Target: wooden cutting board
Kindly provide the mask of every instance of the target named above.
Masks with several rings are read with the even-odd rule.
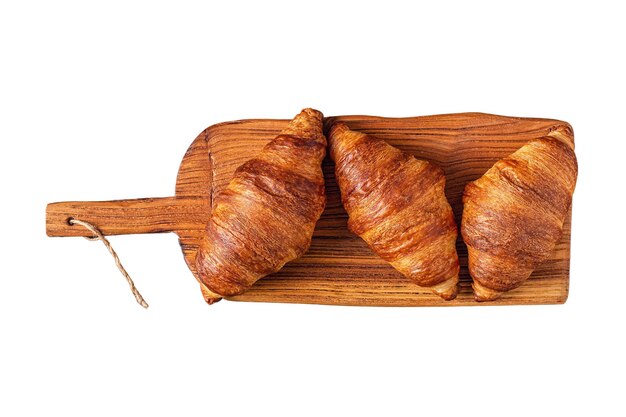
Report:
[[[259,281],[245,294],[230,298],[237,301],[251,301],[373,306],[434,306],[532,304],[556,304],[565,302],[568,297],[571,211],[566,220],[564,232],[550,259],[538,267],[527,282],[493,302],[476,303],[473,299],[467,267],[467,250],[459,235],[457,246],[461,267],[459,296],[453,301],[445,301],[410,282],[386,263],[372,253],[365,243],[346,229],[347,216],[341,204],[332,161],[327,157],[323,165],[329,202],[317,226],[310,249],[303,257],[288,264],[280,271]],[[181,163],[174,197],[98,202],[73,202],[53,203],[47,206],[47,232],[49,236],[86,236],[90,233],[82,227],[68,225],[68,218],[75,218],[95,224],[105,235],[169,232],[177,233],[188,268],[195,274],[194,262],[196,249],[210,211],[213,197],[227,185],[237,167],[252,157],[285,127],[288,121],[256,119],[222,123],[209,127],[194,140]],[[341,120],[352,128],[383,138],[391,144],[420,158],[434,162],[443,168],[447,177],[446,193],[459,225],[462,211],[461,198],[465,185],[479,177],[499,159],[513,152],[531,139],[549,135],[567,135],[573,142],[573,131],[568,123],[555,120],[505,117],[479,113],[458,114],[403,118],[389,118],[366,116],[340,116],[325,119],[326,128],[334,120]]]

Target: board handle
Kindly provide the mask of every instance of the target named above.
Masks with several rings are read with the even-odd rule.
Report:
[[[165,197],[161,198],[147,198],[124,200],[102,201],[88,202],[82,201],[50,203],[46,209],[46,234],[51,237],[92,236],[91,232],[85,228],[70,224],[69,219],[76,219],[90,223],[95,226],[105,235],[139,234],[150,233],[177,232],[185,230],[203,230],[210,213],[210,202],[208,198],[185,197]]]

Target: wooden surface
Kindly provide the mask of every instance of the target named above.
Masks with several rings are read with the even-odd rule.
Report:
[[[569,285],[570,215],[566,221],[564,233],[551,258],[540,266],[526,283],[493,302],[477,303],[473,300],[467,268],[467,251],[459,235],[457,246],[461,267],[459,295],[456,300],[448,302],[413,284],[372,253],[363,241],[349,232],[346,226],[347,216],[342,206],[331,160],[323,161],[329,203],[316,228],[311,248],[303,257],[288,264],[280,271],[259,281],[245,294],[231,298],[238,301],[250,301],[389,306],[540,304],[564,303],[567,298]],[[73,217],[95,224],[105,234],[177,232],[187,265],[194,272],[195,251],[210,212],[211,198],[227,185],[235,169],[253,156],[286,125],[287,120],[243,120],[215,125],[208,128],[197,137],[185,155],[178,174],[175,197],[99,202],[70,202],[50,204],[47,209],[47,233],[51,236],[82,236],[90,234],[87,230],[67,224],[68,218]],[[464,185],[479,177],[499,159],[514,151],[530,139],[547,135],[565,135],[573,139],[573,132],[567,123],[555,120],[514,118],[476,113],[404,118],[387,118],[364,116],[343,116],[326,119],[326,127],[335,119],[343,121],[351,127],[383,138],[393,145],[416,156],[436,163],[444,169],[447,178],[446,193],[459,225],[462,209],[461,198]]]

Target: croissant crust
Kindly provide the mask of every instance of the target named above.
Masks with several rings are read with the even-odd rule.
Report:
[[[265,146],[256,158],[249,160],[236,170],[233,178],[225,189],[214,198],[212,212],[206,228],[206,232],[197,253],[196,266],[205,299],[210,303],[224,296],[233,296],[243,293],[257,280],[282,268],[284,264],[302,255],[309,247],[315,225],[324,208],[326,200],[321,163],[325,155],[326,141],[322,129],[322,114],[316,110],[306,109],[293,119],[285,130]]]
[[[546,136],[529,142],[513,154],[499,161],[480,178],[466,186],[463,197],[462,236],[468,248],[469,271],[474,281],[475,298],[480,301],[491,300],[522,284],[539,264],[549,258],[562,233],[564,221],[570,207],[577,176],[577,163],[572,144],[555,137]]]
[[[418,285],[427,287],[445,299],[452,299],[456,296],[459,268],[455,244],[457,232],[452,210],[444,195],[445,179],[442,169],[426,161],[420,160],[388,144],[384,140],[362,133],[350,130],[344,123],[335,123],[332,127],[329,136],[331,158],[335,161],[335,171],[344,206],[349,216],[348,226],[351,231],[358,235],[371,247],[373,251]]]

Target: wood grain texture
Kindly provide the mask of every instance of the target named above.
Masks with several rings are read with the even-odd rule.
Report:
[[[347,230],[347,215],[342,206],[332,163],[327,156],[323,165],[328,199],[327,206],[316,228],[311,247],[303,257],[289,263],[280,272],[259,280],[248,292],[230,299],[238,301],[251,301],[386,306],[443,306],[466,305],[550,304],[564,303],[568,296],[571,210],[566,220],[563,235],[557,244],[550,259],[539,266],[525,284],[492,302],[476,303],[473,299],[467,268],[467,249],[459,237],[457,247],[461,269],[459,295],[455,300],[446,302],[430,292],[413,284],[372,252],[362,240]],[[195,252],[210,210],[213,196],[227,185],[237,167],[249,159],[286,126],[289,120],[243,120],[211,126],[198,136],[185,155],[178,174],[175,197],[107,202],[86,202],[54,203],[47,207],[47,231],[50,236],[82,236],[89,233],[67,224],[67,217],[76,217],[93,223],[106,234],[177,232],[187,264],[194,274]],[[369,116],[343,116],[326,119],[326,127],[333,119],[345,122],[350,128],[377,136],[421,159],[432,161],[442,167],[446,175],[446,193],[459,226],[462,209],[461,198],[465,185],[483,175],[497,160],[512,153],[530,139],[551,135],[568,136],[573,142],[573,131],[567,123],[555,120],[505,117],[479,113],[458,114],[405,118],[385,118]]]

